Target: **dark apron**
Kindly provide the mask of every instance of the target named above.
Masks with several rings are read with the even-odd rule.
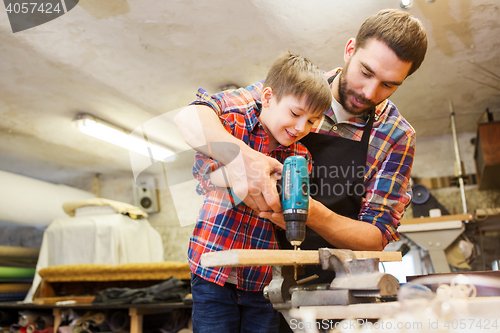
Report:
[[[335,213],[357,220],[361,207],[361,201],[364,194],[364,177],[369,139],[373,125],[374,109],[370,113],[369,121],[365,127],[361,141],[357,141],[329,135],[314,133],[309,134],[301,140],[311,153],[313,161],[313,170],[310,180],[310,196],[320,202]],[[306,240],[301,244],[300,249],[305,250],[316,250],[323,247],[335,248],[311,228],[306,227]],[[301,279],[316,274],[321,277],[310,282],[311,284],[330,283],[335,276],[334,272],[323,271],[320,266],[305,266],[305,274],[297,276]],[[277,230],[276,235],[281,249],[293,249],[286,238],[285,230]]]

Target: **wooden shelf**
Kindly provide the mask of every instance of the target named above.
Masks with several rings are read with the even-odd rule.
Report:
[[[109,305],[101,304],[81,303],[66,305],[46,304],[38,305],[33,303],[11,302],[0,303],[0,310],[30,310],[34,311],[39,310],[51,310],[54,317],[54,333],[57,333],[57,329],[61,323],[61,316],[63,311],[67,309],[82,310],[112,310],[127,309],[130,317],[130,333],[142,333],[143,320],[143,316],[146,315],[162,313],[166,313],[176,309],[187,308],[191,308],[191,305],[180,302],[172,303],[136,304],[121,304]]]
[[[479,124],[478,127],[475,151],[474,156],[479,187],[480,190],[495,189],[500,188],[500,121],[495,121]]]

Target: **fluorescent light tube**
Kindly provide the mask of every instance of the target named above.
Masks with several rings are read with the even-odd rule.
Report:
[[[127,134],[125,130],[94,117],[88,114],[79,114],[75,120],[75,125],[81,132],[91,136],[116,145],[121,147],[138,153],[159,161],[163,161],[174,154],[174,152],[168,149],[147,141],[131,134]]]

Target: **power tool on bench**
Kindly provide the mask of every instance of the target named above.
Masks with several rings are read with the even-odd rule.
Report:
[[[304,241],[306,233],[306,223],[308,215],[309,201],[309,176],[307,160],[301,156],[290,156],[285,160],[283,168],[282,181],[281,200],[283,211],[283,216],[286,223],[286,237],[288,242],[296,249]]]

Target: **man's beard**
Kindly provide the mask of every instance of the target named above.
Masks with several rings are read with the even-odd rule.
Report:
[[[343,70],[338,74],[340,75],[339,80],[339,90],[338,88],[340,102],[339,102],[346,112],[351,115],[355,116],[359,116],[370,113],[368,112],[379,103],[374,103],[371,101],[358,94],[352,90],[348,88],[347,77],[346,79],[349,62],[348,62]],[[363,110],[354,106],[350,107],[348,106],[347,99],[349,95],[353,96],[359,101],[367,105]]]

